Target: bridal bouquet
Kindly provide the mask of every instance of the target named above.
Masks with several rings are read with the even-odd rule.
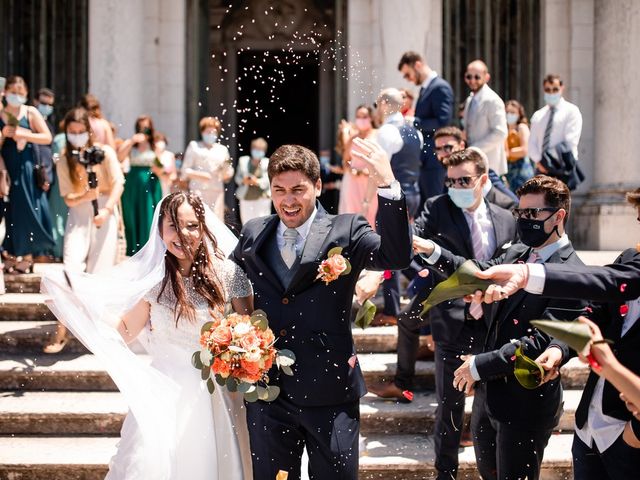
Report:
[[[274,362],[285,375],[294,375],[291,367],[295,361],[295,355],[289,350],[278,350],[274,347],[275,337],[268,325],[266,314],[261,310],[255,310],[251,316],[234,313],[220,319],[204,324],[201,330],[200,344],[202,348],[192,354],[192,363],[195,368],[199,369],[210,393],[214,392],[215,382],[232,392],[239,391],[249,403],[259,400],[274,401],[280,393],[280,387],[269,385],[268,373]]]

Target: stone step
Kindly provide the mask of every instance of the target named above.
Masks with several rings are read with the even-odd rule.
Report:
[[[35,354],[14,355],[0,354],[0,390],[29,390],[114,391],[115,386],[100,362],[91,354],[75,354],[67,352],[57,355]],[[392,381],[395,371],[396,355],[387,353],[358,354],[359,361],[367,383]],[[563,368],[563,386],[567,389],[582,388],[589,373],[588,367],[574,357]],[[416,365],[415,390],[434,389],[434,363],[430,361],[417,361]]]
[[[45,296],[39,293],[7,293],[0,296],[0,321],[33,321],[56,320],[53,314],[44,303]]]
[[[0,437],[0,450],[3,454],[0,463],[0,478],[26,480],[65,480],[69,479],[102,480],[108,469],[108,461],[115,452],[118,439],[114,437]],[[433,445],[433,439],[425,435],[368,435],[365,439],[366,450],[361,452],[359,474],[360,480],[407,480],[431,478],[435,475]],[[541,480],[563,480],[571,477],[571,445],[573,434],[561,434],[552,436],[546,449],[542,467]],[[460,469],[459,478],[478,479],[473,448],[469,447],[460,450]]]
[[[39,293],[40,291],[41,273],[30,273],[28,274],[5,274],[4,277],[6,291],[9,293]]]
[[[43,347],[47,344],[55,333],[57,322],[53,320],[38,321],[38,320],[24,320],[0,321],[0,350],[7,353],[41,352]],[[389,327],[371,327],[364,330],[357,328],[353,329],[354,340],[358,353],[386,353],[395,352],[397,344],[397,327],[391,326]],[[72,337],[65,347],[65,352],[78,353],[88,353],[87,349],[78,341]],[[427,345],[426,337],[421,337],[421,345]]]
[[[0,393],[0,435],[118,435],[128,408],[119,392],[25,392],[5,391]],[[363,434],[376,433],[394,434],[409,433],[431,433],[435,422],[436,399],[433,393],[417,392],[412,403],[404,404],[381,399],[369,394],[361,400],[361,430]],[[558,426],[557,431],[572,431],[574,427],[574,416],[582,391],[569,390],[564,393],[565,412]],[[468,398],[465,407],[466,416],[470,417],[472,398]]]

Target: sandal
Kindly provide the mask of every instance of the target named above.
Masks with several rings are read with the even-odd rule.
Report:
[[[69,340],[66,336],[62,339],[54,342],[44,346],[43,348],[43,352],[47,354],[55,354],[61,352],[64,348],[68,342]]]
[[[10,274],[15,272],[15,269],[16,257],[10,254],[6,251],[3,251],[2,254],[3,266],[4,272]]]
[[[16,257],[14,267],[13,265],[14,270],[18,273],[24,274],[29,273],[33,273],[34,262],[31,254],[28,255]]]

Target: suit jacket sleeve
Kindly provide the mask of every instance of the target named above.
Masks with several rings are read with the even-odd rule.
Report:
[[[453,107],[454,99],[452,90],[447,84],[444,83],[434,88],[429,99],[435,107],[435,116],[431,117],[414,118],[414,126],[419,129],[427,135],[431,137],[434,131],[451,123],[453,112]]]
[[[405,199],[393,200],[378,196],[379,207],[378,212],[378,234],[374,231],[363,216],[354,216],[351,229],[352,261],[362,268],[377,270],[401,270],[408,267],[412,259],[412,239]]]
[[[441,254],[438,260],[435,264],[427,263],[425,254],[420,254],[416,257],[417,263],[421,265],[422,267],[431,269],[447,276],[452,275],[467,259],[464,257],[453,254],[453,253],[445,248],[441,247]],[[505,260],[508,250],[498,257],[485,261],[473,260],[481,270],[485,270],[493,266],[502,264]]]
[[[494,379],[514,374],[514,367],[515,353],[517,346],[516,342],[510,342],[495,350],[476,355],[475,363],[478,372],[482,380]],[[552,300],[547,306],[541,318],[556,320],[572,320],[584,312],[585,302],[577,300],[559,300]],[[529,334],[518,339],[524,354],[534,360],[548,348],[553,341],[549,336],[536,329],[532,328]],[[555,345],[563,351],[563,358],[569,358],[569,351],[567,345],[555,341]]]
[[[484,151],[492,150],[494,148],[501,148],[508,134],[504,104],[496,98],[490,102],[487,102],[487,113],[489,117],[489,121],[490,127],[486,135],[474,142],[474,146],[479,148]]]
[[[603,302],[623,302],[640,297],[640,254],[636,252],[626,251],[624,257],[631,256],[626,261],[601,267],[585,266],[578,266],[563,264],[545,264],[545,283],[542,295],[554,298],[572,298]]]

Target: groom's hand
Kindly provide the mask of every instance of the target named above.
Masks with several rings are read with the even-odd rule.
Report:
[[[389,157],[383,149],[376,143],[366,139],[354,138],[352,144],[351,155],[366,162],[370,168],[370,176],[376,183],[378,187],[388,187],[395,179],[391,166]]]

